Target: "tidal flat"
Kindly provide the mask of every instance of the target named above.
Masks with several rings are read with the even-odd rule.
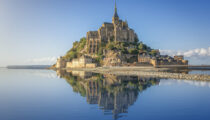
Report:
[[[163,68],[145,67],[100,67],[96,68],[83,68],[65,69],[68,71],[75,70],[80,71],[84,71],[103,74],[121,75],[130,75],[141,76],[159,78],[167,79],[168,78],[175,79],[192,80],[210,81],[210,75],[208,74],[197,73],[195,74],[189,74],[190,70],[186,69],[179,69]]]

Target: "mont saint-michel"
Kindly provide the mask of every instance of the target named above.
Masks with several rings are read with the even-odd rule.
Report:
[[[87,35],[78,42],[74,42],[73,47],[63,56],[59,58],[54,66],[58,69],[65,68],[94,68],[98,67],[129,66],[151,66],[155,67],[159,66],[172,65],[184,66],[188,65],[188,61],[184,60],[184,56],[180,55],[181,56],[176,56],[160,55],[159,49],[153,49],[145,44],[139,40],[138,36],[133,29],[130,28],[127,21],[121,20],[118,14],[117,6],[115,1],[114,14],[112,18],[112,23],[104,22],[100,28],[96,31],[91,31],[87,32]]]
[[[0,120],[210,120],[210,61],[210,13],[210,0],[0,0],[0,107]]]

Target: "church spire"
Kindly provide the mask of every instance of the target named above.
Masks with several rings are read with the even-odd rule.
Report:
[[[117,7],[116,0],[115,1],[115,8],[114,17],[118,17],[117,18],[119,17],[117,13]]]

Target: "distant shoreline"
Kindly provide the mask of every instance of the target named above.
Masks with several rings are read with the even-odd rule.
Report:
[[[48,69],[52,66],[50,65],[11,65],[4,68],[11,69]]]

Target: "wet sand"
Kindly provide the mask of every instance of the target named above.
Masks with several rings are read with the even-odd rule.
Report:
[[[105,74],[122,75],[132,75],[137,76],[152,77],[161,78],[168,79],[166,78],[176,79],[193,80],[210,81],[210,75],[192,74],[178,73],[174,73],[168,72],[172,69],[167,68],[163,68],[145,67],[100,67],[96,68],[83,68],[67,69],[70,70],[84,71],[91,72]]]

